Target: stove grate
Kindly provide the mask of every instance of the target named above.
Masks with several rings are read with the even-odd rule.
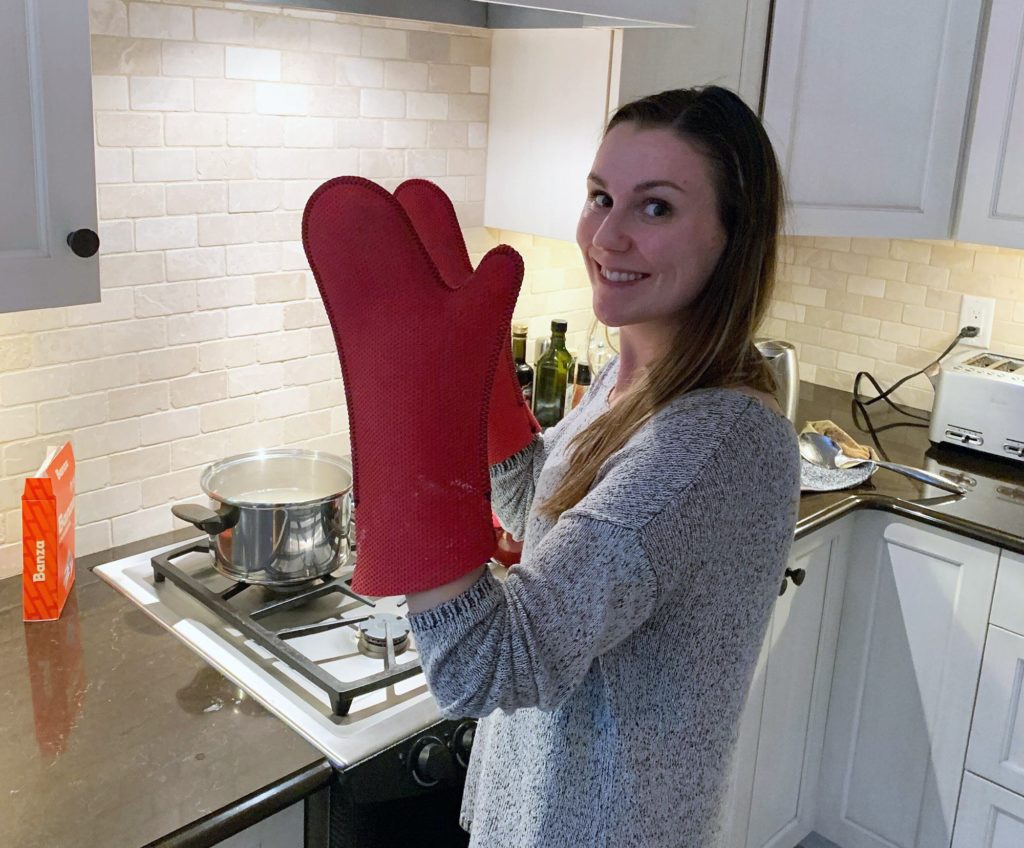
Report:
[[[327,577],[319,584],[287,597],[267,604],[249,613],[242,612],[231,605],[228,601],[253,584],[237,583],[219,594],[173,563],[178,559],[197,552],[212,555],[209,541],[200,540],[153,557],[151,561],[155,581],[159,583],[168,580],[197,600],[247,637],[326,693],[334,714],[341,717],[348,714],[353,698],[413,676],[422,670],[417,659],[396,666],[394,641],[389,631],[381,671],[348,683],[341,681],[289,644],[286,640],[343,626],[353,627],[367,619],[369,615],[276,630],[260,624],[258,620],[327,594],[338,592],[373,607],[373,603],[353,592],[341,578]]]

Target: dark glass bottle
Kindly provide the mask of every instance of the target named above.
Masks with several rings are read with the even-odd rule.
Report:
[[[528,324],[518,323],[512,327],[512,350],[517,378],[525,402],[532,409],[533,388],[534,380],[534,369],[526,361],[527,336]]]
[[[591,383],[590,367],[585,363],[578,363],[576,367],[573,395],[571,406],[574,408],[578,405]]]
[[[556,319],[551,322],[551,342],[548,348],[536,363],[533,403],[533,413],[542,427],[549,427],[559,423],[565,412],[566,389],[569,371],[573,358],[566,348],[565,337],[568,322]]]

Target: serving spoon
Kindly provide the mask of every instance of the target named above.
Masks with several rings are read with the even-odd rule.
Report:
[[[812,432],[806,432],[799,435],[800,454],[810,463],[830,469],[845,469],[867,464],[888,469],[925,483],[959,495],[965,494],[965,488],[936,474],[924,470],[901,464],[872,459],[862,459],[846,456],[840,446],[829,436]]]

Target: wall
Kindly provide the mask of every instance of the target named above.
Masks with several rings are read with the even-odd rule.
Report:
[[[438,181],[455,200],[474,260],[502,240],[522,251],[528,268],[515,318],[529,321],[531,338],[546,336],[552,316],[569,320],[569,345],[583,353],[592,317],[588,284],[575,244],[480,228],[487,124],[489,35],[483,30],[199,0],[155,2],[91,0],[102,303],[0,316],[0,577],[20,571],[20,496],[23,477],[37,467],[48,445],[72,437],[79,460],[78,551],[83,554],[172,529],[171,504],[198,498],[201,469],[218,458],[258,447],[297,445],[348,453],[347,425],[334,343],[297,237],[301,211],[308,195],[322,180],[340,173],[358,173],[392,187],[409,175]],[[887,385],[931,360],[955,334],[961,293],[998,298],[993,348],[1024,357],[1024,252],[950,242],[788,238],[783,247],[777,296],[761,333],[795,341],[804,379],[849,390],[856,370],[869,370]],[[930,409],[931,389],[918,377],[895,396],[912,405]]]
[[[157,2],[90,1],[102,298],[101,304],[0,315],[0,577],[20,570],[20,495],[23,477],[38,466],[47,445],[72,437],[78,460],[78,553],[86,553],[172,529],[171,504],[199,496],[198,474],[212,460],[258,447],[300,445],[348,453],[346,418],[334,343],[299,241],[300,213],[309,194],[324,179],[343,173],[364,175],[391,188],[407,176],[429,177],[446,188],[466,227],[480,226],[488,103],[489,34],[483,30],[200,0]]]
[[[784,247],[776,295],[762,333],[792,340],[798,348],[802,379],[851,391],[855,373],[868,370],[885,387],[925,366],[947,347],[959,330],[959,303],[964,293],[997,299],[991,347],[999,352],[1024,358],[1024,251],[955,242],[805,237],[788,239]],[[920,375],[895,392],[893,398],[916,408],[931,409],[933,395],[929,380]],[[869,383],[861,385],[873,394]]]

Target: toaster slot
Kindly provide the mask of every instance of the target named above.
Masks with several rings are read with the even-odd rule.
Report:
[[[1020,459],[1024,459],[1024,442],[1009,439],[1003,444],[1003,451]]]
[[[956,442],[966,446],[977,447],[981,446],[984,442],[983,436],[980,432],[953,426],[947,426],[945,430],[945,438],[950,441]]]

